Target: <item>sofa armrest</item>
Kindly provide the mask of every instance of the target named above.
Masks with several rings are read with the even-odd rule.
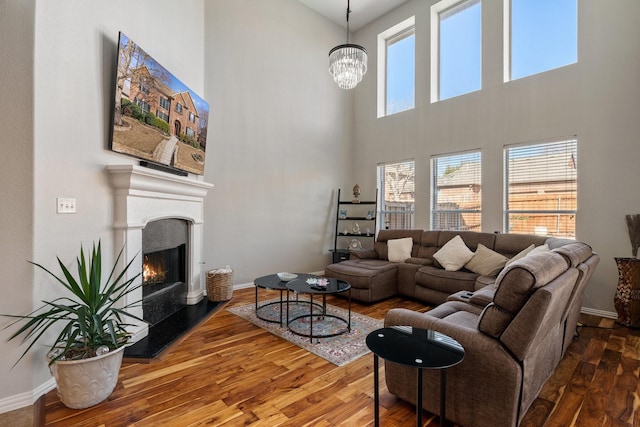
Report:
[[[350,254],[351,258],[368,259],[378,259],[378,255],[376,251],[371,249],[366,249],[364,250],[352,251]]]

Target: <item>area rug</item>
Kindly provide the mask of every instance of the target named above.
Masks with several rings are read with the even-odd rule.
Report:
[[[368,349],[365,342],[366,337],[370,332],[383,326],[383,321],[351,311],[351,331],[331,337],[314,339],[312,344],[309,338],[292,333],[286,326],[281,326],[277,323],[268,322],[258,318],[255,312],[255,303],[245,305],[228,308],[226,309],[232,313],[267,331],[300,347],[338,366],[342,366],[368,353]],[[325,321],[321,322],[314,321],[314,332],[320,332],[328,334],[344,328],[345,324],[332,317],[325,317]],[[260,316],[270,319],[279,319],[280,313],[278,299],[260,301]],[[309,313],[309,306],[307,302],[289,304],[289,316],[291,320],[300,315]],[[347,319],[349,311],[327,304],[327,314]],[[296,320],[294,326],[299,332],[308,331],[308,318]],[[319,307],[314,307],[314,313],[319,313]]]

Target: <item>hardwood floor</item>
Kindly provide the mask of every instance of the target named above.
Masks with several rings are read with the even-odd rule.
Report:
[[[183,340],[151,363],[124,363],[114,392],[107,401],[86,410],[71,410],[61,404],[54,389],[46,395],[46,426],[110,426],[304,426],[373,426],[373,359],[370,354],[340,368],[273,335],[222,309],[198,326]],[[640,331],[618,327],[610,320],[583,315],[581,322],[595,327],[581,327],[579,339],[572,343],[565,357],[524,418],[521,426],[640,426],[639,397]],[[384,372],[381,368],[381,425],[386,426],[415,426],[415,408],[389,394],[383,384]],[[394,298],[371,306],[353,303],[352,310],[381,319],[392,306],[424,311],[427,307],[417,302]],[[228,306],[253,302],[254,288],[236,291]],[[438,427],[438,418],[425,412],[423,420],[425,426]],[[345,306],[346,300],[331,297],[330,304]],[[274,293],[263,292],[260,299],[274,297]]]

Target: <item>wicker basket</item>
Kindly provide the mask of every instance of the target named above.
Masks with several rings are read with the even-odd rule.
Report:
[[[208,299],[213,302],[226,301],[230,300],[232,298],[233,290],[232,284],[233,280],[233,270],[228,267],[208,271],[207,274],[206,287]]]

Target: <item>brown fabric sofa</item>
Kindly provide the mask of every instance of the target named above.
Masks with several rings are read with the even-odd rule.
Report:
[[[495,283],[497,275],[491,276],[483,276],[464,269],[457,271],[446,271],[434,258],[434,254],[458,234],[470,250],[475,252],[480,244],[509,258],[531,245],[539,246],[546,243],[550,246],[558,246],[574,241],[550,238],[534,235],[485,233],[466,231],[381,230],[374,244],[374,249],[352,252],[349,260],[329,265],[325,269],[325,276],[348,281],[352,287],[352,298],[364,302],[373,302],[398,294],[420,300],[432,304],[439,304],[447,300],[450,295],[460,291],[474,291]],[[388,241],[402,238],[411,237],[413,242],[411,257],[402,262],[391,262],[388,258]]]
[[[402,309],[391,309],[385,317],[385,326],[408,326],[439,331],[458,341],[465,348],[465,358],[460,364],[447,370],[446,417],[457,424],[467,427],[510,427],[518,424],[565,353],[575,332],[584,290],[600,259],[587,244],[579,242],[554,241],[559,245],[547,251],[527,256],[511,263],[500,272],[494,283],[474,292],[460,292],[450,296],[448,301],[425,313]],[[390,392],[412,403],[416,404],[416,370],[385,361],[385,378]],[[423,408],[435,414],[439,413],[439,371],[425,370],[423,374]]]

